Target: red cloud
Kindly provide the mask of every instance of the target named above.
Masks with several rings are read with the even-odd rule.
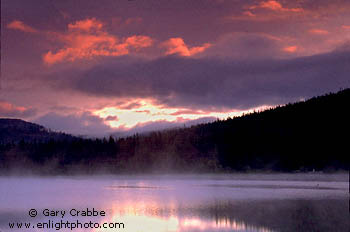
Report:
[[[163,46],[167,48],[166,54],[168,55],[173,54],[178,54],[182,56],[191,56],[198,53],[202,52],[206,49],[210,47],[211,45],[210,43],[206,43],[201,46],[189,48],[188,47],[184,42],[182,38],[172,38],[163,43]]]
[[[78,59],[89,59],[98,56],[119,56],[129,54],[130,49],[138,49],[148,47],[152,45],[153,41],[150,37],[141,35],[137,36],[132,36],[122,39],[121,39],[102,30],[103,23],[93,18],[79,21],[68,25],[69,32],[64,35],[58,35],[58,38],[65,44],[64,47],[55,52],[50,51],[43,55],[43,59],[45,63],[50,65],[58,62],[67,61],[74,61]]]
[[[20,30],[25,32],[36,33],[37,31],[37,30],[29,26],[24,24],[22,21],[16,20],[12,22],[7,25],[7,27],[11,29]]]

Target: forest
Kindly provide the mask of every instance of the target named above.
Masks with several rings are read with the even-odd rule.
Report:
[[[33,173],[33,174],[56,175],[109,173],[110,174],[173,173],[253,172],[306,172],[315,171],[332,172],[349,170],[349,156],[346,149],[349,136],[349,115],[348,108],[350,100],[350,88],[336,92],[302,101],[272,108],[264,111],[250,113],[242,116],[184,128],[171,129],[143,134],[137,134],[123,138],[114,138],[92,139],[75,137],[61,133],[51,132],[35,124],[30,124],[36,132],[30,136],[14,134],[11,138],[8,125],[12,119],[1,119],[0,124],[0,175]]]

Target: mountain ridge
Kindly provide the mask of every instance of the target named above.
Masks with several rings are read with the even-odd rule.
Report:
[[[0,118],[0,144],[13,143],[17,143],[21,141],[25,142],[29,142],[38,141],[36,142],[51,140],[49,139],[57,140],[70,139],[74,136],[64,133],[60,132],[55,132],[48,129],[41,125],[34,123],[22,120],[23,119],[4,118]]]
[[[189,127],[157,131],[146,134],[137,134],[123,138],[86,139],[74,137],[70,140],[61,140],[47,139],[37,143],[30,140],[10,145],[0,145],[0,170],[6,174],[6,170],[26,168],[41,173],[51,174],[90,173],[102,172],[107,173],[154,173],[195,172],[226,172],[275,171],[279,172],[312,171],[330,171],[349,170],[349,159],[346,147],[346,136],[350,116],[346,107],[350,101],[350,88],[338,92],[316,97],[303,101],[275,107],[264,111],[251,113],[238,117],[201,124]]]

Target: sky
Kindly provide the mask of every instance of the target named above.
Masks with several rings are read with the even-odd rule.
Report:
[[[0,117],[18,118],[43,125],[51,129],[79,135],[94,136],[120,135],[189,125],[237,116],[243,113],[307,99],[319,95],[350,87],[350,1],[343,0],[142,0],[1,0],[1,68],[0,91]]]

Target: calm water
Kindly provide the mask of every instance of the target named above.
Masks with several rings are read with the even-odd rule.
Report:
[[[310,231],[349,231],[349,175],[324,175],[304,174],[282,175],[270,174],[272,175],[226,175],[172,176],[139,176],[70,177],[44,178],[0,177],[0,232],[17,231],[91,231],[97,232],[122,231],[134,232],[147,231],[153,232],[170,231]],[[79,227],[78,220],[84,228],[85,223],[100,223],[91,225],[100,225],[109,226],[111,222],[115,228],[70,229],[66,228],[60,229],[67,221]],[[105,216],[76,216],[78,210],[84,214],[88,210],[105,211]],[[17,224],[13,224],[15,229],[9,229],[9,223],[26,223],[31,225],[29,229],[16,229]],[[30,217],[28,213],[30,209],[35,209],[38,213],[36,217]],[[53,212],[58,211],[56,215],[45,216],[46,212]],[[45,229],[37,228],[45,226]]]

